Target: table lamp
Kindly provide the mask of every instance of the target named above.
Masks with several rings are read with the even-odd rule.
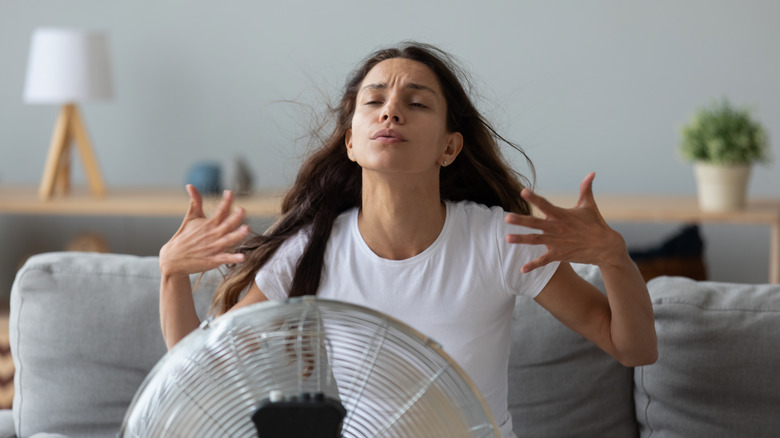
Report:
[[[70,186],[70,154],[71,142],[75,140],[86,173],[91,194],[98,197],[105,195],[105,188],[94,152],[82,117],[77,108],[77,103],[112,98],[113,91],[107,35],[100,33],[66,29],[37,29],[32,37],[24,94],[24,102],[39,104],[61,104],[61,110],[55,125],[39,191],[39,197],[46,200],[51,198],[56,188],[63,193],[68,193]]]

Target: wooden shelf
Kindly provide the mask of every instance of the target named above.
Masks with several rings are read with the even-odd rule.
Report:
[[[769,264],[770,282],[780,283],[780,199],[752,199],[744,210],[719,213],[701,212],[694,196],[630,195],[613,195],[597,194],[596,199],[601,213],[608,222],[664,222],[746,224],[769,226],[771,230]],[[77,190],[66,196],[56,196],[46,201],[39,199],[37,187],[24,187],[0,186],[0,214],[65,215],[184,217],[188,204],[188,197],[184,188],[109,189],[105,197],[98,198],[91,196],[86,189]],[[274,217],[279,215],[282,195],[277,192],[262,192],[243,197],[236,197],[235,204],[246,209],[248,217]],[[556,205],[563,207],[572,207],[576,201],[576,196],[554,194],[545,196]],[[208,215],[219,202],[219,196],[204,197],[204,209]]]
[[[104,197],[94,197],[85,190],[74,189],[69,195],[55,195],[51,200],[40,200],[36,187],[21,187],[1,186],[0,191],[0,213],[8,214],[55,215],[130,216],[183,217],[187,210],[189,199],[185,189],[158,188],[128,189],[109,189]],[[279,214],[282,194],[265,192],[235,198],[234,204],[245,208],[249,217],[272,217]],[[219,196],[208,196],[204,198],[204,209],[207,213],[213,210],[219,202]]]

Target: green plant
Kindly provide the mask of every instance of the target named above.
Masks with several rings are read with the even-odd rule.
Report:
[[[680,144],[680,152],[683,158],[690,161],[701,161],[717,164],[746,164],[754,162],[769,162],[769,143],[767,134],[760,123],[752,118],[748,110],[735,108],[724,98],[722,101],[697,111],[691,121],[682,128],[682,140]]]

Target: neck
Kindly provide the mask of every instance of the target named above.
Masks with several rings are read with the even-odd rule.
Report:
[[[446,209],[440,198],[438,181],[434,184],[416,184],[405,182],[398,184],[376,183],[367,181],[365,177],[363,181],[362,205],[358,220],[358,227],[365,242],[379,257],[395,260],[402,260],[419,254],[429,247],[438,237],[443,227],[446,216]]]

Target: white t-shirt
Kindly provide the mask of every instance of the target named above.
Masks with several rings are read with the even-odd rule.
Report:
[[[443,348],[469,375],[490,407],[504,437],[514,436],[507,406],[507,373],[510,339],[510,326],[516,294],[534,297],[542,290],[557,268],[558,263],[551,263],[524,275],[520,270],[521,266],[544,253],[546,247],[506,243],[505,236],[510,233],[535,233],[531,229],[505,224],[506,212],[497,207],[491,208],[471,202],[447,202],[445,223],[437,240],[420,254],[405,260],[389,260],[378,257],[363,240],[357,225],[358,208],[343,212],[336,220],[325,252],[323,275],[317,297],[345,301],[378,310],[404,322],[440,344]],[[256,275],[256,284],[269,299],[284,299],[288,295],[297,262],[308,240],[308,229],[285,242],[271,259]]]

